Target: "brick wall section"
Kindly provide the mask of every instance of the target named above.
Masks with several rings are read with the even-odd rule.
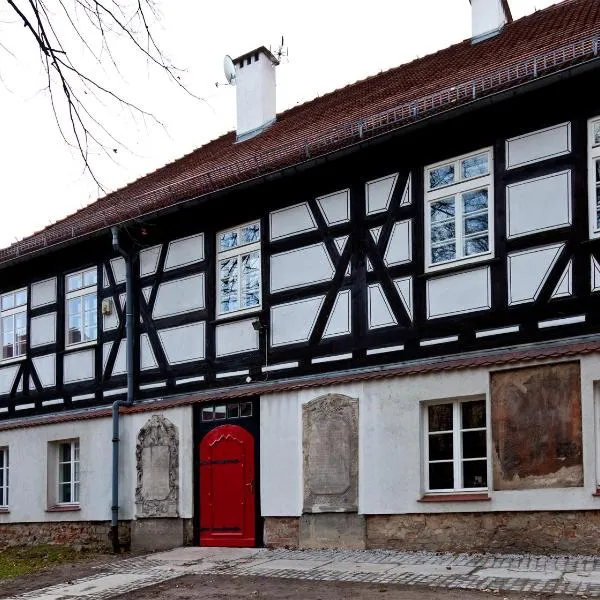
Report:
[[[109,535],[110,529],[110,521],[80,521],[78,522],[52,522],[30,523],[12,523],[0,524],[0,549],[13,546],[48,544],[58,544],[94,550],[110,551],[112,547]],[[119,522],[120,543],[127,549],[130,545],[131,539],[129,522]]]
[[[465,513],[371,516],[367,517],[367,548],[463,552],[478,551],[551,553],[562,552],[569,554],[597,554],[600,550],[600,511],[569,511],[561,512],[530,512]]]
[[[264,546],[272,548],[297,548],[299,545],[299,529],[300,519],[296,517],[266,517],[264,520]]]

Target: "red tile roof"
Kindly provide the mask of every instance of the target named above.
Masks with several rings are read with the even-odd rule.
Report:
[[[392,365],[387,368],[380,367],[319,375],[208,390],[189,395],[169,397],[155,401],[142,401],[131,406],[121,408],[121,414],[131,414],[155,411],[207,402],[226,401],[241,398],[261,396],[276,393],[350,383],[360,381],[370,381],[477,368],[493,369],[511,365],[515,367],[534,361],[556,361],[570,359],[576,360],[586,355],[600,353],[600,341],[590,338],[574,339],[519,349],[507,348],[486,353],[479,352],[457,357],[444,357],[431,360]],[[111,407],[89,408],[80,412],[68,412],[51,415],[28,417],[0,422],[0,432],[17,429],[75,421],[111,417]]]
[[[276,123],[258,136],[235,145],[235,132],[230,132],[171,163],[104,197],[60,221],[0,252],[0,264],[45,248],[163,208],[173,204],[219,190],[304,161],[308,158],[354,143],[359,139],[401,126],[436,111],[445,110],[473,100],[473,90],[477,98],[504,88],[521,84],[535,76],[596,58],[600,28],[600,2],[596,0],[564,0],[558,4],[508,24],[497,37],[475,44],[467,40],[435,53],[345,87],[279,114]]]

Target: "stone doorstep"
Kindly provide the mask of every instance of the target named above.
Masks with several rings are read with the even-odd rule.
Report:
[[[153,560],[170,564],[183,565],[193,565],[208,559],[213,563],[228,562],[251,559],[261,553],[265,553],[263,549],[253,548],[220,548],[198,547],[184,547],[164,552],[153,554],[148,557]]]

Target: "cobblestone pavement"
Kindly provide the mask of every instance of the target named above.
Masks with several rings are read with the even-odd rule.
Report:
[[[450,589],[463,589],[487,591],[570,595],[587,598],[600,597],[600,557],[586,556],[554,556],[475,554],[440,554],[424,552],[405,552],[374,550],[355,551],[333,550],[287,550],[196,548],[181,548],[167,552],[123,560],[100,567],[101,571],[97,575],[11,597],[9,600],[25,599],[38,600],[102,600],[186,575],[201,574],[221,574],[241,576],[260,576],[281,578],[411,585]]]

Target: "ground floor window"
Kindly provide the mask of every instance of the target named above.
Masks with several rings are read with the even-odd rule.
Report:
[[[466,490],[483,490],[487,488],[487,449],[486,404],[484,399],[476,401],[457,401],[426,405],[425,410],[426,442],[425,447],[426,462],[425,485],[427,492],[452,492]]]
[[[80,474],[79,443],[78,439],[59,443],[58,452],[58,504],[75,504],[79,503]]]
[[[9,456],[7,448],[0,448],[0,507],[4,508],[8,507],[9,481]]]

